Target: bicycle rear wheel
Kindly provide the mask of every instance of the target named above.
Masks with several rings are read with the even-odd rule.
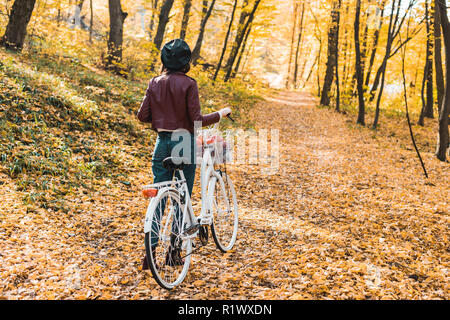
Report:
[[[192,245],[192,240],[188,238],[183,237],[185,213],[184,215],[184,208],[181,203],[180,195],[177,190],[168,190],[160,192],[151,204],[153,207],[150,215],[151,227],[150,231],[145,233],[145,245],[148,262],[153,276],[157,283],[162,287],[169,290],[180,284],[184,279],[188,271],[191,259]]]
[[[212,235],[217,248],[223,252],[226,252],[232,249],[236,241],[238,228],[238,207],[236,194],[233,183],[226,173],[222,171],[220,180],[216,177],[211,179],[209,188],[208,189],[209,194],[208,198],[212,200],[212,204],[213,222],[211,226]]]

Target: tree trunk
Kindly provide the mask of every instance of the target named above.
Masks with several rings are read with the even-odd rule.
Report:
[[[151,18],[149,26],[149,33],[150,39],[152,39],[154,28],[155,20],[155,16],[157,11],[158,5],[158,0],[152,0],[152,11]]]
[[[315,67],[316,67],[318,61],[319,55],[316,55],[316,58],[315,58],[313,63],[307,76],[307,77],[303,83],[302,88],[304,88],[309,81],[313,72]]]
[[[127,13],[123,12],[121,6],[120,0],[109,0],[110,31],[108,41],[107,67],[112,70],[119,74],[122,68],[119,65],[122,60],[123,31],[123,24],[127,16]]]
[[[240,51],[239,57],[231,77],[234,78],[237,74],[238,73],[241,62],[244,55],[248,39],[251,32],[252,26],[252,24],[250,24],[250,25],[243,41],[242,49]]]
[[[361,61],[360,42],[359,36],[360,22],[361,0],[356,0],[356,9],[354,27],[355,46],[356,62],[355,66],[356,70],[356,77],[358,94],[359,106],[358,116],[357,123],[363,125],[365,124],[365,104],[364,100],[363,79],[363,73]]]
[[[243,33],[244,25],[245,27],[245,22],[249,14],[247,8],[249,4],[249,0],[243,0],[243,2],[241,8],[241,13],[239,18],[238,23],[235,39],[231,50],[230,55],[224,68],[227,70],[233,67],[230,64],[232,59],[232,55],[236,54],[235,52],[237,49],[237,43],[238,39],[241,35]]]
[[[184,40],[186,36],[187,29],[190,17],[190,12],[192,5],[192,0],[184,0],[183,15],[182,21],[180,34],[180,38]]]
[[[289,58],[288,69],[287,77],[286,82],[286,89],[289,89],[290,78],[292,66],[292,58],[294,50],[295,36],[295,34],[297,27],[298,5],[299,7],[297,0],[293,0],[294,2],[294,9],[293,13],[294,21],[291,36],[291,41]]]
[[[373,45],[370,58],[365,82],[365,86],[368,87],[370,82],[370,78],[372,70],[376,55],[379,39],[380,32],[383,24],[384,10],[385,10],[384,5],[385,0],[382,4],[382,7],[380,17],[380,23],[377,29],[375,30],[373,40]]]
[[[216,80],[221,67],[222,62],[225,55],[228,43],[228,41],[231,31],[234,19],[235,13],[237,8],[238,0],[235,0],[230,20],[225,38],[223,47],[222,51],[216,70],[213,78],[213,82],[217,81]]]
[[[245,68],[247,65],[249,58],[254,52],[255,51],[254,44],[255,40],[253,39],[250,45],[250,47],[248,51],[247,49],[247,54],[245,56],[244,63],[243,63],[241,72],[243,73],[243,77],[242,77],[245,81]]]
[[[330,28],[328,34],[328,56],[326,66],[326,71],[323,86],[320,104],[326,106],[330,106],[330,101],[329,94],[334,77],[336,64],[336,59],[338,47],[337,41],[337,32],[338,6],[338,2],[335,0],[333,2],[333,7],[331,13],[331,17],[332,19]]]
[[[342,25],[344,29],[343,40],[343,45],[342,52],[344,55],[343,60],[342,81],[340,81],[344,84],[344,88],[348,82],[349,73],[350,73],[349,69],[350,69],[349,61],[353,59],[351,59],[351,54],[348,54],[351,52],[352,48],[352,42],[349,38],[349,34],[348,29],[350,26],[346,23]],[[347,5],[345,10],[344,19],[345,20],[349,19],[349,11],[350,7],[351,6]]]
[[[318,90],[317,94],[320,98],[321,94],[321,89],[320,85],[321,81],[320,76],[320,67],[321,61],[322,43],[322,39],[320,39],[319,42],[319,47],[317,67],[317,86]]]
[[[372,87],[370,91],[370,96],[369,101],[373,101],[375,94],[378,89],[379,83],[384,72],[385,74],[388,59],[391,57],[391,52],[392,44],[394,40],[398,33],[396,32],[395,27],[399,18],[400,9],[402,0],[397,1],[397,9],[395,3],[396,5],[396,0],[393,0],[390,16],[388,31],[388,40],[387,40],[385,53],[382,64],[377,71]],[[394,18],[395,9],[397,10]],[[408,11],[410,8],[408,6]],[[377,121],[377,115],[376,118]]]
[[[434,101],[433,97],[432,68],[433,63],[432,58],[432,49],[431,28],[430,23],[431,19],[428,6],[428,1],[426,0],[425,3],[425,17],[427,37],[426,48],[426,60],[424,70],[422,85],[422,107],[418,123],[419,125],[424,126],[424,117],[433,118],[433,109]],[[426,99],[425,96],[425,90],[426,92]]]
[[[336,50],[336,64],[335,68],[336,78],[336,105],[335,110],[339,112],[340,112],[340,89],[339,68],[339,50]],[[336,35],[337,39],[336,40],[337,47],[338,47],[339,41],[340,21],[340,13],[342,2],[342,0],[338,0],[339,5],[337,17],[337,28]]]
[[[298,76],[299,82],[303,80],[304,76],[305,69],[307,64],[309,61],[309,56],[308,59],[303,59],[303,63]],[[295,87],[297,88],[300,86],[298,85]],[[302,44],[301,49],[303,46]],[[302,52],[301,50],[303,49],[299,50]],[[303,45],[303,42],[302,43]]]
[[[298,61],[299,57],[301,40],[302,40],[303,26],[305,7],[305,3],[303,1],[302,6],[302,8],[300,22],[300,26],[298,38],[297,42],[295,58],[294,63],[294,73],[293,82],[294,88],[297,88],[298,67]]]
[[[322,40],[320,32],[319,22],[316,16],[312,10],[311,13],[314,19],[315,25],[314,31],[314,35],[317,40],[319,43],[319,45],[317,57],[317,61],[316,65],[317,67],[316,74],[317,78],[316,82],[317,86],[317,96],[320,97],[321,95],[321,89],[320,84],[321,86],[320,75],[321,54],[322,48]]]
[[[374,84],[374,88],[378,86],[378,80],[381,75],[381,86],[379,91],[377,100],[374,120],[372,126],[374,129],[377,128],[379,119],[381,99],[383,93],[384,87],[385,77],[388,59],[389,59],[393,41],[395,33],[394,34],[395,26],[396,22],[398,18],[398,15],[401,3],[401,0],[398,1],[397,14],[394,20],[395,0],[392,5],[392,6],[389,24],[388,29],[388,36],[385,53],[382,64],[379,69],[377,73],[376,79]],[[375,91],[371,91],[371,95],[375,96]]]
[[[427,19],[426,27],[427,25],[427,50],[426,52],[428,65],[427,76],[427,88],[426,86],[427,98],[426,103],[424,111],[424,116],[428,118],[434,118],[433,108],[434,104],[433,89],[433,35],[432,37],[433,29],[433,21],[428,5],[428,1],[425,1],[426,5],[427,16],[426,21]]]
[[[436,154],[437,158],[442,161],[446,161],[446,152],[449,146],[449,129],[450,97],[450,28],[450,24],[447,13],[447,5],[445,0],[439,0],[438,3],[441,20],[442,34],[443,34],[445,49],[446,62],[445,66],[446,70],[446,83],[445,87],[444,100],[441,109],[439,117],[439,131],[437,147]]]
[[[58,1],[57,17],[56,19],[57,21],[57,25],[59,28],[60,24],[62,18],[61,11],[61,3],[62,2]]]
[[[89,42],[92,43],[93,24],[93,0],[90,0],[90,19],[89,36]]]
[[[24,42],[27,31],[27,26],[30,20],[34,7],[36,0],[16,0],[13,5],[6,30],[4,35],[0,40],[0,44],[5,47],[9,49],[17,51],[21,51],[23,47]]]
[[[435,71],[437,93],[438,107],[439,114],[440,112],[443,101],[445,87],[442,60],[442,53],[441,55],[442,48],[441,25],[440,20],[440,16],[438,4],[439,0],[435,0],[434,21],[434,32],[435,48],[434,52],[435,56],[435,67],[436,73]]]
[[[169,15],[173,5],[174,1],[175,0],[165,0],[161,8],[161,10],[159,16],[159,20],[156,34],[153,42],[155,46],[158,50],[160,50],[162,45],[166,28],[167,24],[169,21]]]
[[[418,125],[423,126],[424,126],[425,110],[427,102],[426,103],[425,93],[425,89],[427,81],[428,70],[429,66],[429,61],[430,60],[426,59],[423,76],[422,82],[421,95],[422,106],[421,111],[418,122]]]
[[[367,19],[368,21],[369,12],[367,11],[365,15],[365,25],[364,30],[362,43],[361,50],[361,64],[363,72],[365,70],[365,66],[367,55],[368,48],[367,47],[368,40],[369,26]],[[371,1],[372,0],[368,0],[369,5]]]
[[[368,45],[367,47],[369,28],[369,23],[368,19],[369,15],[369,11],[365,11],[367,12],[364,14],[365,20],[365,24],[361,49],[361,70],[363,71],[363,75],[366,68],[365,68],[367,57]],[[356,79],[356,69],[352,79],[353,83],[354,83]],[[370,0],[369,0],[368,1],[369,6],[372,1]],[[354,84],[352,84],[352,87],[354,87]],[[363,91],[366,91],[365,87]]]
[[[256,11],[261,1],[262,0],[256,0],[252,10],[249,14],[243,5],[243,11],[240,18],[238,30],[233,47],[232,48],[227,64],[225,68],[226,70],[226,75],[223,81],[227,82],[230,78],[233,66],[238,54],[239,50],[240,49],[246,33],[250,25],[253,21]],[[244,5],[249,2],[246,0],[244,0]],[[244,25],[245,19],[246,21]]]
[[[371,88],[370,93],[369,101],[372,102],[376,95],[376,92],[378,89],[383,71],[384,65],[384,59],[383,62],[378,69],[373,83]],[[386,59],[386,57],[383,58]]]
[[[195,66],[196,65],[199,58],[200,58],[201,48],[203,42],[204,34],[207,22],[211,15],[215,4],[216,0],[212,0],[211,5],[210,5],[208,10],[206,11],[205,12],[205,8],[207,8],[208,1],[204,1],[203,9],[204,14],[203,18],[201,22],[199,34],[196,43],[192,52],[192,62]]]
[[[322,92],[320,90],[320,64],[321,60],[320,57],[322,50],[322,41],[320,41],[319,46],[319,54],[317,56],[317,95],[319,98],[322,94]]]

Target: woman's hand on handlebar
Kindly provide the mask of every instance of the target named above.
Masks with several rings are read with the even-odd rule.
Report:
[[[221,109],[219,112],[219,113],[221,117],[222,118],[226,116],[229,116],[232,112],[233,111],[229,108],[228,107]]]

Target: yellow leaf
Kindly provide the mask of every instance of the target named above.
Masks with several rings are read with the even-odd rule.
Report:
[[[205,281],[203,280],[198,280],[194,282],[193,285],[196,286],[201,286],[205,285]]]

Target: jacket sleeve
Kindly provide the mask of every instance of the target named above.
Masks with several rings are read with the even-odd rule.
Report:
[[[137,114],[138,119],[142,122],[147,123],[151,123],[152,121],[151,109],[150,102],[150,98],[151,92],[150,90],[151,82],[150,82],[148,87],[143,101]]]
[[[195,80],[192,85],[189,87],[187,97],[188,113],[190,118],[193,122],[200,121],[202,122],[202,126],[205,127],[220,121],[220,114],[217,112],[205,115],[202,115],[200,106],[198,86]]]

